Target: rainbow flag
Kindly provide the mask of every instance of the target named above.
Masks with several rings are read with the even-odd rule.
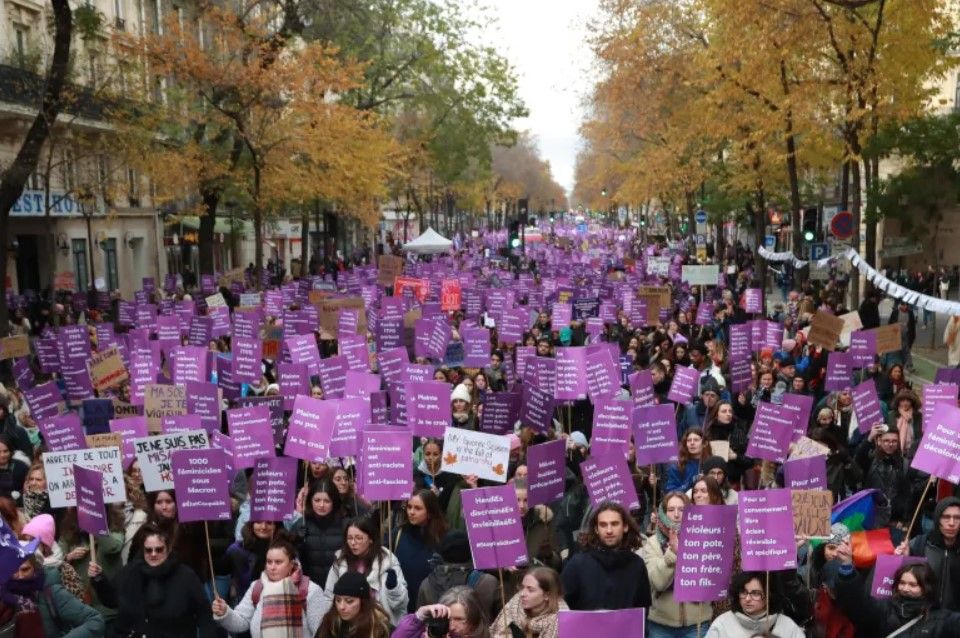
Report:
[[[836,504],[831,510],[831,524],[841,522],[851,531],[851,544],[854,565],[858,568],[868,568],[873,566],[879,554],[893,554],[894,548],[888,527],[875,529],[875,501],[879,494],[878,489],[865,489]]]

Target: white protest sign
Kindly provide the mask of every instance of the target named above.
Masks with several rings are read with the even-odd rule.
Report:
[[[480,478],[502,483],[506,481],[510,449],[509,439],[505,436],[448,427],[445,430],[441,471],[450,472],[464,476],[475,475]]]
[[[681,280],[691,285],[699,285],[716,286],[719,276],[719,265],[683,265],[681,272]]]
[[[77,505],[72,466],[76,465],[101,472],[103,479],[103,489],[104,503],[126,502],[126,496],[122,459],[119,447],[103,447],[63,452],[50,452],[42,454],[51,507],[58,508]]]
[[[187,449],[203,449],[209,447],[209,438],[207,432],[203,430],[194,430],[133,439],[134,449],[142,473],[145,490],[149,492],[174,489],[173,475],[171,469],[171,454],[174,450]]]

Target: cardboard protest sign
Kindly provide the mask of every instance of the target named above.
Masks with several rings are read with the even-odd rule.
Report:
[[[412,434],[419,436],[425,436],[435,438],[443,437],[446,429],[451,422],[451,402],[450,398],[451,390],[449,384],[433,381],[415,381],[404,384],[405,391],[407,424]]]
[[[826,537],[830,535],[830,516],[833,503],[832,494],[829,490],[811,489],[791,489],[794,527],[796,537]]]
[[[291,457],[260,458],[255,463],[250,485],[250,520],[255,522],[266,521],[279,522],[294,512],[297,488],[296,481],[291,480],[297,473],[298,460]]]
[[[893,579],[898,569],[905,564],[918,564],[927,562],[926,557],[914,556],[902,556],[886,554],[879,554],[876,558],[870,590],[871,597],[878,599],[887,599],[892,597],[895,584]]]
[[[25,335],[17,335],[0,339],[0,360],[10,359],[22,357],[28,357],[30,354],[29,336]]]
[[[475,569],[511,568],[526,565],[528,561],[526,543],[524,538],[515,489],[510,485],[461,490],[462,508]]]
[[[780,463],[785,460],[793,434],[794,421],[789,412],[784,410],[782,406],[767,402],[759,402],[753,424],[750,430],[747,456]]]
[[[676,365],[673,380],[667,398],[671,401],[682,404],[690,403],[696,397],[699,383],[700,374],[698,370],[692,367]]]
[[[358,461],[358,490],[365,498],[374,501],[407,499],[411,494],[414,486],[411,472],[412,444],[411,437],[406,432],[363,431],[361,451]]]
[[[891,352],[899,352],[902,348],[902,337],[899,325],[895,323],[881,326],[868,331],[875,334],[876,346],[876,354],[881,355]]]
[[[377,281],[378,285],[386,287],[393,286],[396,279],[402,274],[405,260],[401,257],[390,255],[381,255],[378,259],[378,268]]]
[[[606,456],[623,457],[629,445],[633,420],[634,407],[631,401],[618,400],[612,397],[607,397],[598,401],[595,406],[591,442],[591,455],[601,457]]]
[[[771,571],[796,569],[796,546],[794,536],[791,489],[770,489],[754,491],[742,491],[738,497],[738,514],[740,529],[741,556],[742,570],[747,571]]]
[[[284,447],[284,455],[310,462],[326,459],[329,455],[330,442],[334,432],[336,407],[331,403],[300,394],[295,398]]]
[[[547,505],[562,497],[564,493],[565,479],[565,451],[566,443],[562,438],[531,446],[527,449],[528,487],[528,505],[531,509],[537,505]]]
[[[187,414],[186,390],[184,386],[173,385],[148,384],[144,389],[144,414],[147,419],[149,432],[157,433],[162,430],[162,419],[166,416]]]
[[[171,463],[174,479],[174,486],[177,493],[177,518],[179,522],[230,520],[232,515],[229,488],[229,481],[226,469],[227,462],[224,450],[213,448],[207,449],[180,449],[172,452]]]
[[[272,427],[271,428],[269,409],[265,406],[251,406],[227,410],[227,419],[230,437],[233,442],[233,469],[243,469],[254,467],[256,461],[261,458],[274,456],[275,452]]]
[[[120,450],[116,448],[94,448],[63,452],[47,452],[42,455],[51,507],[59,508],[77,505],[76,492],[73,471],[75,465],[97,470],[102,474],[103,484],[103,498],[105,503],[126,502],[126,492]]]
[[[885,423],[874,379],[869,378],[851,389],[854,410],[858,423],[858,429],[863,433],[869,432],[873,425]]]
[[[134,439],[134,451],[142,473],[145,490],[149,492],[174,489],[174,483],[171,467],[171,456],[174,451],[180,449],[203,449],[209,447],[209,435],[203,429],[190,432],[181,432]]]
[[[103,477],[101,472],[78,465],[74,465],[73,474],[76,497],[77,517],[80,529],[92,535],[108,534],[109,530],[104,501],[103,486]]]
[[[791,451],[789,455],[789,459],[807,458],[813,456],[828,456],[831,452],[829,447],[821,443],[804,436],[793,443]]]
[[[935,404],[932,421],[924,423],[923,433],[920,444],[910,466],[954,484],[960,484],[960,407],[942,402]]]
[[[618,503],[628,510],[633,510],[639,508],[639,501],[625,458],[608,457],[599,459],[591,458],[581,463],[581,473],[591,501],[594,507],[605,501],[613,501]]]
[[[644,465],[673,462],[677,460],[679,447],[677,435],[677,418],[673,406],[669,404],[661,404],[635,408],[633,416],[633,432],[637,465]]]
[[[441,470],[465,476],[474,475],[480,478],[501,483],[506,481],[510,450],[510,441],[506,436],[496,435],[456,428],[446,427],[443,436],[444,443]],[[412,406],[408,406],[408,414]]]
[[[629,636],[645,636],[645,620],[646,610],[642,608],[629,608],[621,610],[578,611],[562,610],[558,611],[558,638],[582,638],[586,636],[619,636],[625,638]]]
[[[732,505],[691,505],[684,506],[683,518],[679,532],[677,558],[674,580],[674,597],[677,602],[708,602],[725,598],[728,594],[733,564],[733,548],[735,543],[737,508]]]
[[[49,419],[38,420],[38,425],[42,434],[48,450],[53,451],[66,451],[82,449],[86,447],[84,431],[79,416],[71,411]]]
[[[827,482],[826,455],[818,455],[801,458],[790,458],[783,464],[785,487],[794,490],[822,490],[828,488]]]
[[[829,351],[834,351],[839,340],[844,327],[844,319],[823,311],[819,311],[812,317],[808,338],[808,342],[815,345],[819,345]]]

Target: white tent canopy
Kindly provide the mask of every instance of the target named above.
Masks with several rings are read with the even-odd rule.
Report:
[[[446,252],[451,249],[453,242],[438,233],[430,227],[417,238],[403,245],[403,250],[420,254],[437,254]]]

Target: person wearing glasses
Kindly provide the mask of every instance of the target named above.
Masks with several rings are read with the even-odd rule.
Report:
[[[714,620],[706,634],[706,638],[750,638],[756,634],[765,632],[778,638],[805,638],[805,632],[789,617],[779,612],[779,605],[774,601],[768,601],[767,574],[760,572],[742,572],[734,576],[730,589],[732,609],[720,615]]]
[[[925,557],[934,574],[939,585],[936,592],[938,605],[950,611],[960,611],[960,544],[957,539],[960,534],[960,498],[951,496],[943,499],[937,503],[934,512],[935,527],[931,531],[916,536],[907,543],[906,539],[894,552],[898,555],[905,555]]]
[[[187,636],[202,638],[215,638],[216,630],[209,601],[197,574],[171,554],[171,541],[160,528],[148,522],[141,528],[142,554],[131,557],[130,561],[118,574],[113,582],[105,578],[99,565],[91,562],[88,571],[94,590],[103,605],[117,609],[115,636],[148,636],[152,638],[180,638]]]

